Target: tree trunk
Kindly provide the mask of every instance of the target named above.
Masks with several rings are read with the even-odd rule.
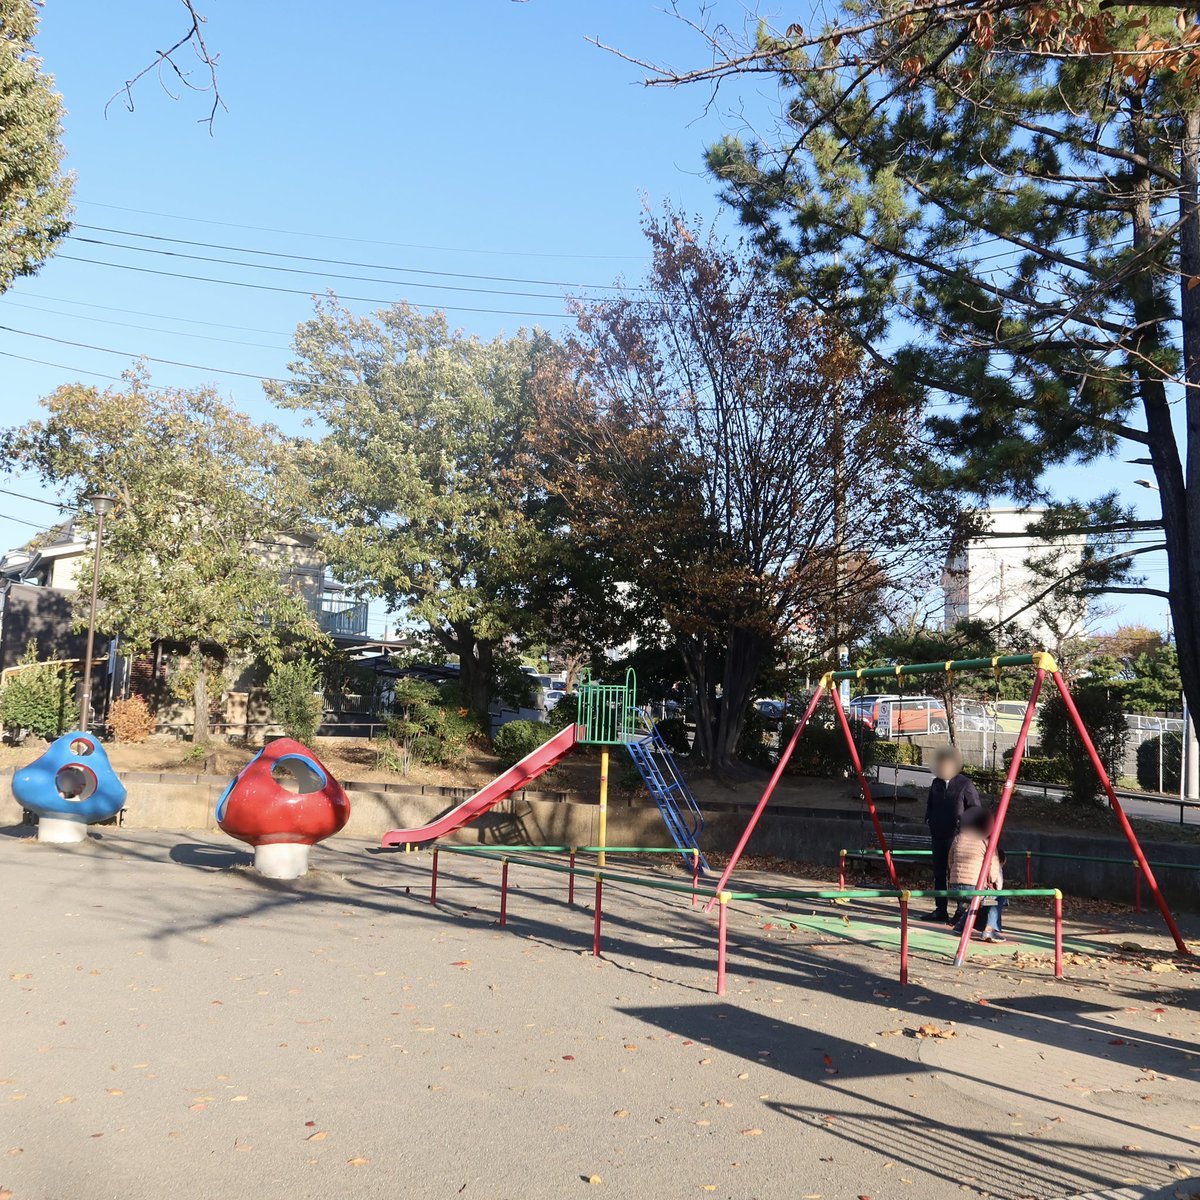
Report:
[[[1184,690],[1192,713],[1200,713],[1200,590],[1200,546],[1195,535],[1200,532],[1200,106],[1193,101],[1193,109],[1185,113],[1180,159],[1179,215],[1182,223],[1180,234],[1180,287],[1181,333],[1185,386],[1186,466],[1181,529],[1173,539],[1182,549],[1180,574],[1186,577],[1176,596],[1175,571],[1171,570],[1171,605]]]
[[[687,675],[695,696],[696,708],[696,730],[692,753],[710,767],[713,763],[714,745],[713,689],[709,677],[709,647],[706,638],[695,636],[681,636],[678,645]]]
[[[486,724],[493,695],[494,681],[494,655],[496,642],[476,637],[473,627],[466,623],[456,623],[448,630],[435,630],[435,635],[443,646],[458,657],[460,668],[460,686],[464,703]]]
[[[210,738],[209,717],[209,701],[207,671],[202,647],[198,642],[192,644],[189,651],[195,670],[195,680],[193,693],[194,719],[192,740],[194,744],[206,744]]]
[[[1174,625],[1181,678],[1190,708],[1200,713],[1200,619],[1197,612],[1200,595],[1200,546],[1194,544],[1190,529],[1200,528],[1200,313],[1197,309],[1197,293],[1187,294],[1188,272],[1200,273],[1200,234],[1197,230],[1196,166],[1198,149],[1195,113],[1187,115],[1181,149],[1180,213],[1191,217],[1181,231],[1180,244],[1184,361],[1188,373],[1185,403],[1188,440],[1186,476],[1172,422],[1170,406],[1161,375],[1145,363],[1155,361],[1164,347],[1164,324],[1170,312],[1161,295],[1156,294],[1153,272],[1141,271],[1132,288],[1134,323],[1140,334],[1136,342],[1136,354],[1130,356],[1147,425],[1147,445],[1158,485],[1167,553],[1169,605]],[[1153,183],[1146,168],[1137,165],[1131,169],[1133,242],[1136,251],[1145,251],[1154,239],[1152,195]],[[1131,118],[1132,150],[1146,159],[1152,153],[1146,119],[1139,110]]]
[[[720,775],[728,772],[734,765],[737,747],[744,727],[747,711],[764,657],[770,643],[762,634],[742,628],[733,628],[729,632],[723,670],[721,711],[715,737],[713,767]]]
[[[705,638],[680,639],[680,652],[696,695],[697,723],[694,749],[712,771],[720,777],[728,774],[734,766],[737,743],[744,727],[746,711],[769,641],[761,635],[740,627],[734,627],[729,632],[721,666],[721,694],[719,715],[715,710],[711,666],[712,648]]]

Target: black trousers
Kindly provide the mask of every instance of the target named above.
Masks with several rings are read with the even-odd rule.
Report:
[[[948,862],[953,836],[945,836],[931,835],[932,851],[932,865],[934,877],[934,890],[946,890],[948,882]],[[941,897],[935,900],[935,911],[941,914],[948,914],[948,903],[947,898]]]

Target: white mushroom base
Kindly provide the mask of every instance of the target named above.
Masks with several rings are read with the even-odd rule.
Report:
[[[79,818],[40,816],[37,828],[37,841],[58,844],[67,844],[83,842],[87,836],[87,822]]]
[[[308,872],[309,845],[292,843],[272,843],[255,846],[255,868],[267,878],[287,880],[301,877]]]

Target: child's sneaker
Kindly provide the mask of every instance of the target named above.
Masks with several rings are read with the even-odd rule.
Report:
[[[1003,943],[1006,939],[1000,934],[993,930],[988,929],[982,934],[982,941],[989,943]]]

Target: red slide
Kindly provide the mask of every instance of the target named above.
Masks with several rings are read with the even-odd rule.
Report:
[[[429,842],[453,832],[472,821],[551,768],[575,746],[577,739],[577,728],[573,723],[518,762],[471,797],[427,825],[412,829],[390,831],[383,836],[381,844],[384,848]]]

